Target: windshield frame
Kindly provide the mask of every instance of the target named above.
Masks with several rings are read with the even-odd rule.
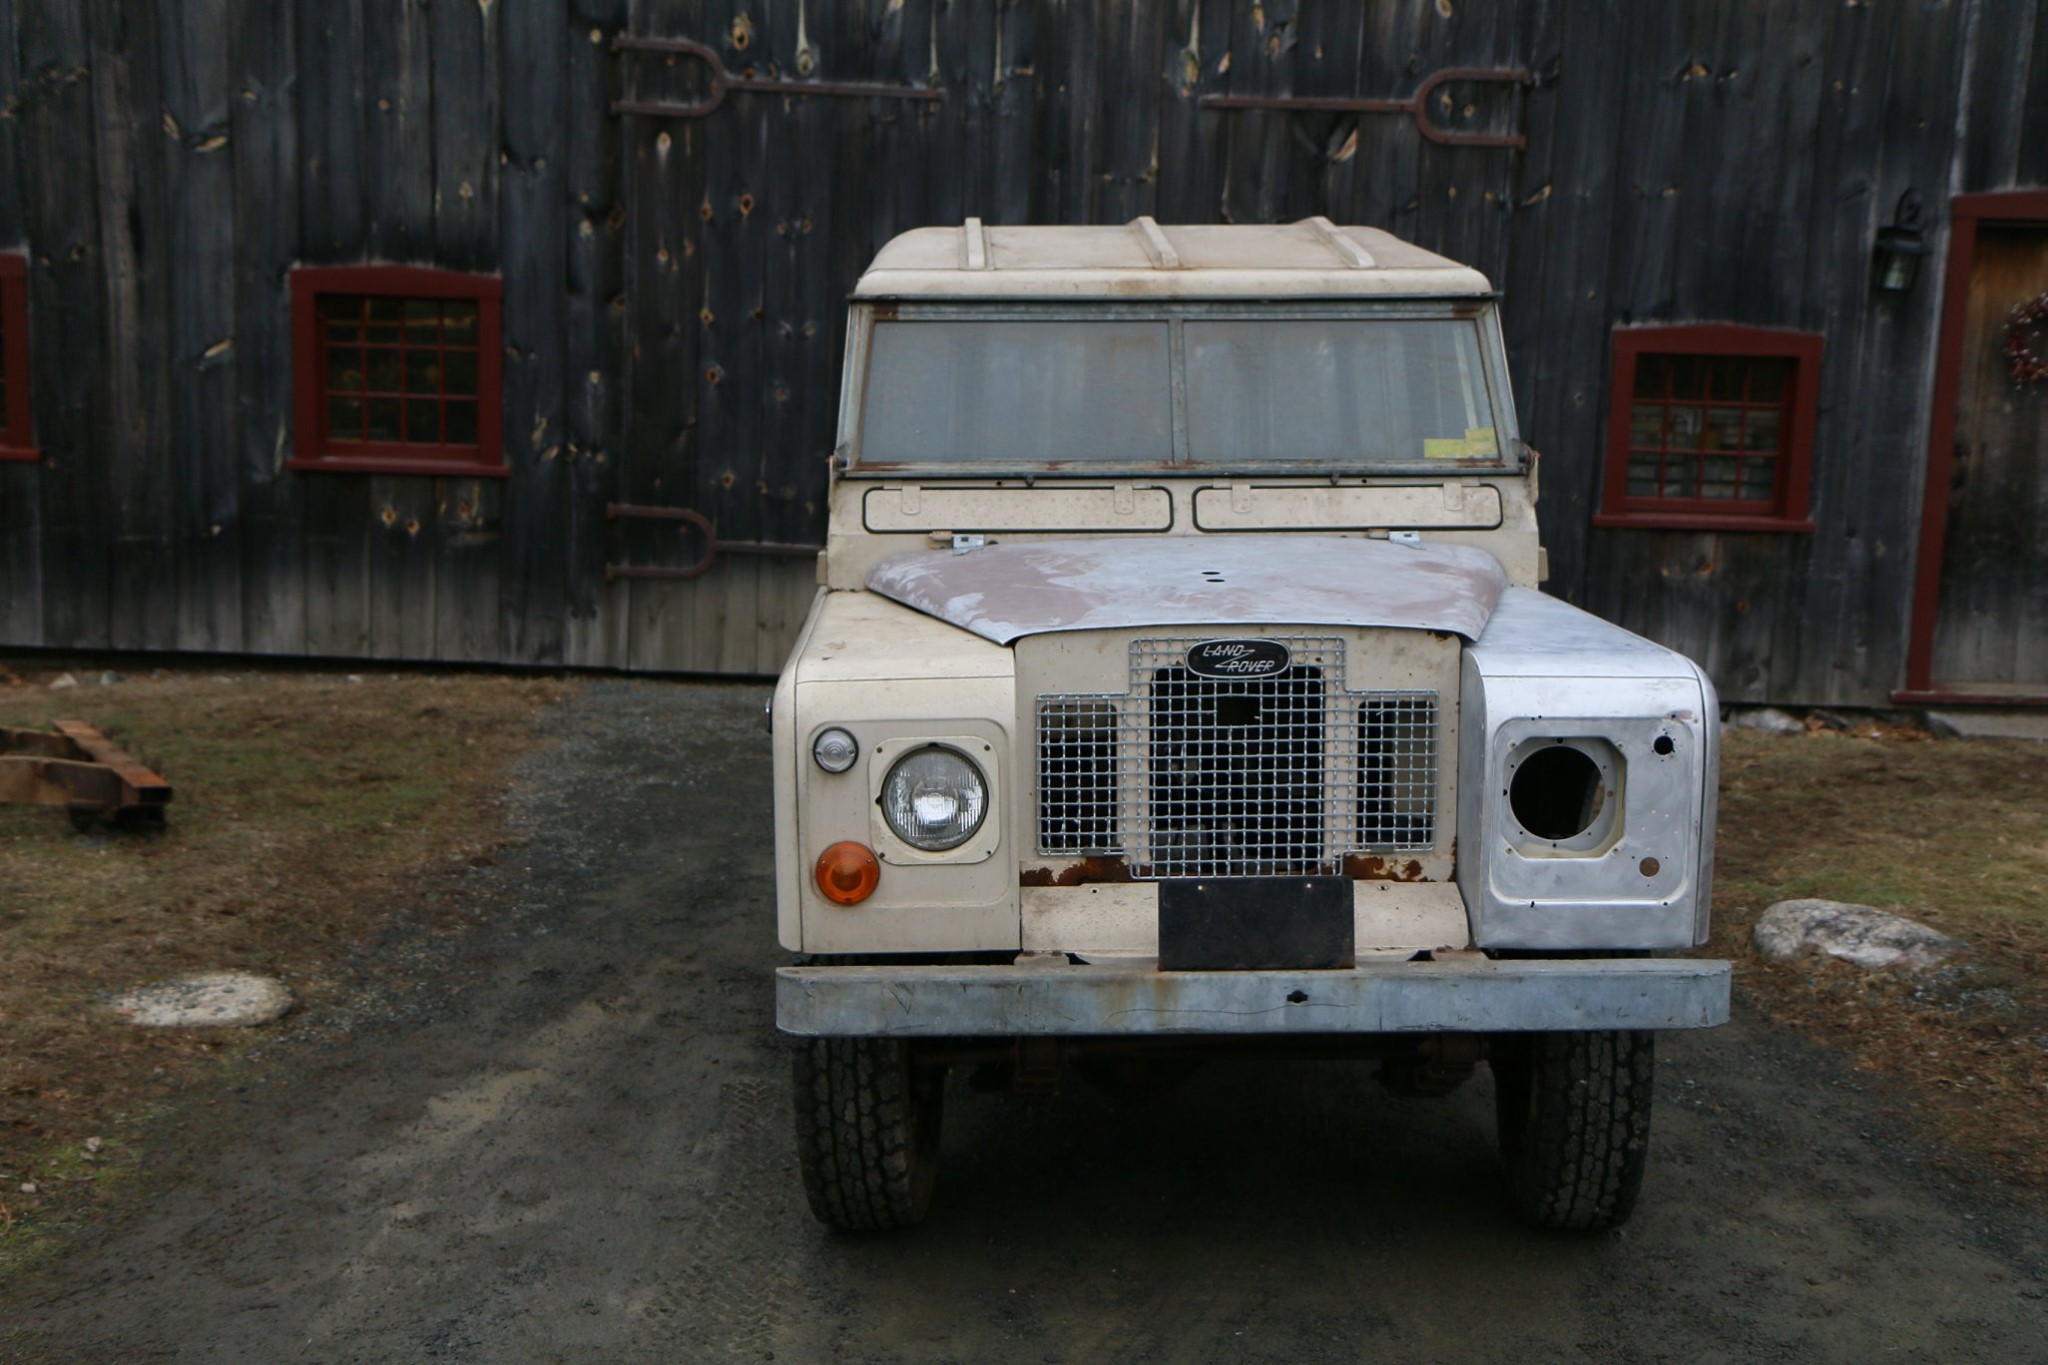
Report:
[[[1004,476],[1099,478],[1125,474],[1189,474],[1216,477],[1264,477],[1309,475],[1434,476],[1472,472],[1514,473],[1526,468],[1526,449],[1520,439],[1493,294],[1442,298],[1287,300],[1164,299],[1136,301],[1060,300],[1055,301],[856,299],[850,305],[834,468],[849,477],[920,478],[927,481]],[[1166,320],[1170,327],[1172,459],[1165,461],[1115,461],[1109,460],[962,462],[921,461],[865,462],[859,457],[873,328],[878,321],[928,319],[969,321],[1047,321]],[[1497,436],[1497,454],[1493,457],[1420,459],[1399,463],[1370,463],[1356,458],[1288,461],[1196,462],[1191,458],[1187,422],[1185,323],[1190,320],[1288,321],[1305,319],[1470,321],[1477,326],[1481,370]]]

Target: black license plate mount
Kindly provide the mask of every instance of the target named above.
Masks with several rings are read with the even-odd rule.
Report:
[[[1340,876],[1175,879],[1159,883],[1159,969],[1188,971],[1350,969],[1355,964],[1352,882]]]

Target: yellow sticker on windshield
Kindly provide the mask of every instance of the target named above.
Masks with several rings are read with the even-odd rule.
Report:
[[[1461,459],[1495,457],[1500,452],[1494,428],[1488,427],[1467,428],[1462,438],[1425,438],[1423,455],[1427,459]]]

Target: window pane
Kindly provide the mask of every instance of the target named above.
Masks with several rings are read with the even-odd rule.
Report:
[[[472,346],[477,344],[478,309],[475,301],[455,300],[441,304],[444,323],[444,339],[449,344]]]
[[[475,394],[477,390],[477,358],[474,352],[452,351],[445,353],[446,391],[452,394]]]
[[[1656,449],[1662,445],[1665,408],[1660,405],[1647,405],[1637,404],[1632,410],[1629,440],[1631,447]]]
[[[866,462],[1097,461],[1167,462],[1173,456],[1167,324],[1162,320],[1079,321],[881,321],[874,326],[860,456]]]
[[[446,404],[445,429],[445,442],[451,445],[474,445],[477,440],[477,424],[476,405],[472,402],[450,401]]]
[[[411,399],[406,402],[406,441],[414,443],[439,444],[441,439],[439,402],[431,399]]]
[[[439,336],[441,307],[438,301],[429,299],[406,299],[403,308],[404,326],[408,342],[412,344],[433,344]]]
[[[1634,497],[1655,497],[1661,493],[1659,457],[1652,456],[1631,456],[1627,468],[1627,494]]]
[[[328,401],[328,433],[331,440],[353,442],[362,440],[363,413],[361,400],[353,398],[335,398]]]
[[[1705,373],[1707,366],[1704,358],[1693,356],[1673,356],[1669,358],[1671,381],[1671,393],[1674,398],[1699,398],[1703,396]]]
[[[408,393],[438,393],[440,386],[440,368],[438,352],[433,350],[408,349],[405,354],[406,385]]]
[[[354,296],[337,296],[321,300],[320,306],[329,341],[352,342],[361,340],[361,322],[364,300]]]
[[[1667,445],[1673,449],[1696,449],[1700,447],[1704,426],[1704,409],[1687,407],[1670,409],[1667,426]]]
[[[1188,445],[1194,462],[1221,465],[1276,461],[1341,462],[1351,464],[1413,464],[1434,458],[1497,460],[1501,453],[1480,359],[1477,326],[1467,320],[1352,319],[1188,321],[1185,326]]]
[[[372,441],[397,442],[403,439],[401,429],[400,400],[395,398],[369,400],[367,407],[367,439]]]
[[[1780,411],[1768,409],[1753,409],[1748,412],[1746,435],[1746,447],[1753,451],[1779,452],[1782,427],[1782,417]]]
[[[395,349],[371,349],[367,355],[367,368],[369,387],[372,392],[396,394],[400,389],[400,352]]]
[[[1701,484],[1699,492],[1700,497],[1714,499],[1732,499],[1735,495],[1735,489],[1738,459],[1730,457],[1708,457],[1702,463]]]
[[[362,353],[359,349],[348,347],[335,347],[329,349],[328,358],[327,387],[329,391],[354,392],[363,388]]]
[[[1661,397],[1665,395],[1668,378],[1668,365],[1666,356],[1651,354],[1642,354],[1637,357],[1633,393],[1637,397]]]
[[[1742,408],[1717,408],[1708,410],[1705,434],[1704,447],[1709,450],[1736,450],[1742,447]]]
[[[1663,496],[1675,498],[1691,498],[1697,496],[1698,457],[1673,455],[1666,458]]]
[[[1748,366],[1747,360],[1742,357],[1717,357],[1709,361],[1708,395],[1712,400],[1740,401],[1744,396],[1744,381]]]
[[[373,297],[368,300],[368,325],[366,331],[367,339],[374,343],[396,343],[400,338],[400,324],[403,308],[403,301],[395,298]]]
[[[1746,500],[1763,501],[1775,499],[1776,464],[1774,460],[1753,458],[1742,461],[1740,488],[1740,497]]]
[[[1757,358],[1749,361],[1749,401],[1754,402],[1782,402],[1785,395],[1793,362],[1783,358]]]

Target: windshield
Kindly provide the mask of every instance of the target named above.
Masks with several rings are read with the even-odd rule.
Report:
[[[1415,467],[1455,460],[1498,464],[1501,456],[1476,319],[1433,317],[1072,316],[1040,319],[941,316],[877,319],[871,335],[859,453],[861,465],[1118,465]]]

